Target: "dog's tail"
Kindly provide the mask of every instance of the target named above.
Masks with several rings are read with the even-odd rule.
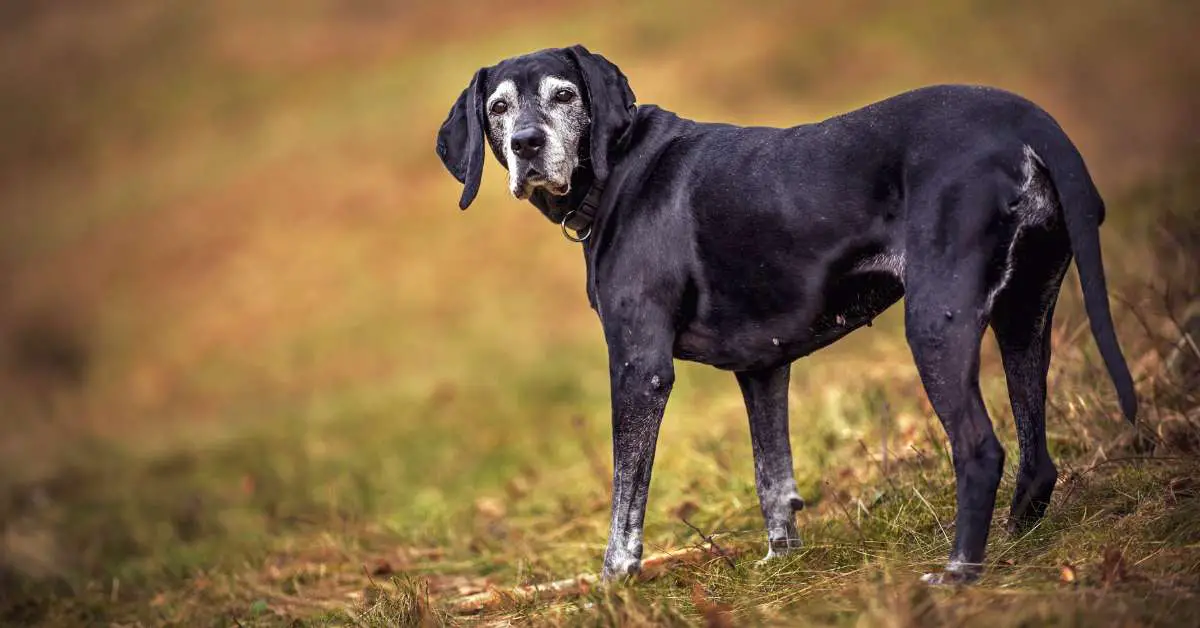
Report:
[[[1132,423],[1136,422],[1137,400],[1131,375],[1118,343],[1110,310],[1101,253],[1099,226],[1104,220],[1105,206],[1092,180],[1080,153],[1056,122],[1051,120],[1050,128],[1043,127],[1033,134],[1037,139],[1029,143],[1045,166],[1057,191],[1064,220],[1079,276],[1090,327],[1106,367],[1115,386],[1123,414]]]

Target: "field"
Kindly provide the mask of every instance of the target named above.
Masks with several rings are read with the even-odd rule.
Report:
[[[1200,132],[1199,11],[1188,2],[973,2],[697,3],[532,2],[490,13],[477,3],[298,0],[282,8],[265,3],[21,2],[0,7],[0,618],[0,625],[392,625],[477,623],[747,625],[1188,625],[1200,610]],[[805,549],[767,565],[745,415],[732,375],[681,362],[659,445],[646,528],[647,553],[699,546],[704,552],[643,581],[527,599],[504,591],[597,571],[607,532],[610,453],[607,365],[600,327],[585,298],[581,255],[533,209],[506,196],[499,166],[489,163],[478,202],[465,214],[455,207],[460,189],[433,154],[435,131],[475,68],[523,51],[580,42],[618,62],[639,98],[697,119],[783,125],[814,121],[918,85],[942,82],[988,83],[1022,93],[1052,112],[1079,145],[1108,204],[1102,235],[1115,319],[1142,400],[1139,425],[1125,424],[1089,333],[1072,270],[1056,310],[1049,408],[1050,446],[1062,475],[1047,519],[1024,536],[1004,531],[1018,449],[994,340],[985,338],[982,390],[1008,455],[984,579],[971,589],[928,589],[916,580],[947,556],[955,496],[944,435],[927,402],[905,344],[900,309],[794,366],[790,398],[797,478],[809,508],[798,515]],[[482,612],[462,613],[457,599],[495,588],[502,594]]]

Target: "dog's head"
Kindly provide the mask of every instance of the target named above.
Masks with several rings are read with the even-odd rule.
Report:
[[[634,95],[620,70],[601,55],[591,53],[581,45],[568,48],[545,50],[505,60],[494,66],[479,69],[452,107],[437,136],[437,151],[446,167],[464,186],[460,207],[465,210],[476,196],[482,176],[485,138],[497,160],[508,170],[508,189],[515,198],[532,200],[542,208],[550,197],[566,197],[579,169],[602,181],[608,178],[610,153],[626,140],[623,136],[631,126]]]

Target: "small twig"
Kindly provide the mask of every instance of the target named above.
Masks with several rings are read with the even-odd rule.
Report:
[[[1131,565],[1131,567],[1135,567],[1140,565],[1144,562],[1164,551],[1167,547],[1163,546],[1146,556]]]
[[[725,561],[730,568],[734,568],[735,564],[733,560],[721,546],[717,544],[712,535],[705,534],[696,526],[691,523],[684,517],[680,515],[680,520],[702,538],[703,541],[709,543],[713,551]]]
[[[642,563],[641,571],[638,575],[638,579],[644,581],[653,579],[665,572],[666,568],[674,564],[688,561],[703,555],[711,555],[715,553],[712,549],[696,546],[661,552],[644,559]],[[725,549],[725,558],[731,558],[738,555],[739,550],[733,549]],[[726,535],[720,534],[712,534],[713,538]]]
[[[374,580],[371,574],[369,569],[367,568],[366,564],[362,564],[362,568],[369,582],[372,587],[378,588],[378,586]]]
[[[600,583],[600,578],[596,574],[584,573],[571,578],[541,584],[502,589],[492,588],[485,592],[462,597],[450,602],[449,609],[456,614],[476,614],[498,608],[507,601],[517,601],[538,600],[542,601],[557,600],[586,594],[595,585]],[[666,571],[671,565],[691,560],[705,554],[712,554],[711,550],[700,547],[689,547],[660,553],[648,557],[642,561],[641,570],[636,577],[639,581],[652,580]],[[726,557],[735,553],[730,551]]]
[[[506,600],[520,601],[527,600],[554,600],[584,594],[599,580],[594,574],[581,574],[575,577],[538,585],[531,585],[506,589],[491,588],[487,591],[459,598],[451,603],[450,610],[458,614],[475,614],[498,607]]]

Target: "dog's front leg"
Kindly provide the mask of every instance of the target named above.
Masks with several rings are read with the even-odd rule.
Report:
[[[744,397],[749,419],[754,460],[756,487],[768,534],[768,551],[765,560],[787,553],[801,544],[795,521],[795,513],[805,506],[798,493],[794,478],[792,452],[789,438],[788,395],[790,364],[773,369],[739,372],[735,375]]]
[[[663,413],[674,379],[671,349],[673,341],[669,325],[649,324],[643,311],[634,319],[621,323],[606,321],[606,336],[609,348],[613,425],[614,474],[613,479],[611,528],[602,571],[603,579],[610,580],[638,573],[641,564],[643,524],[657,439]]]

